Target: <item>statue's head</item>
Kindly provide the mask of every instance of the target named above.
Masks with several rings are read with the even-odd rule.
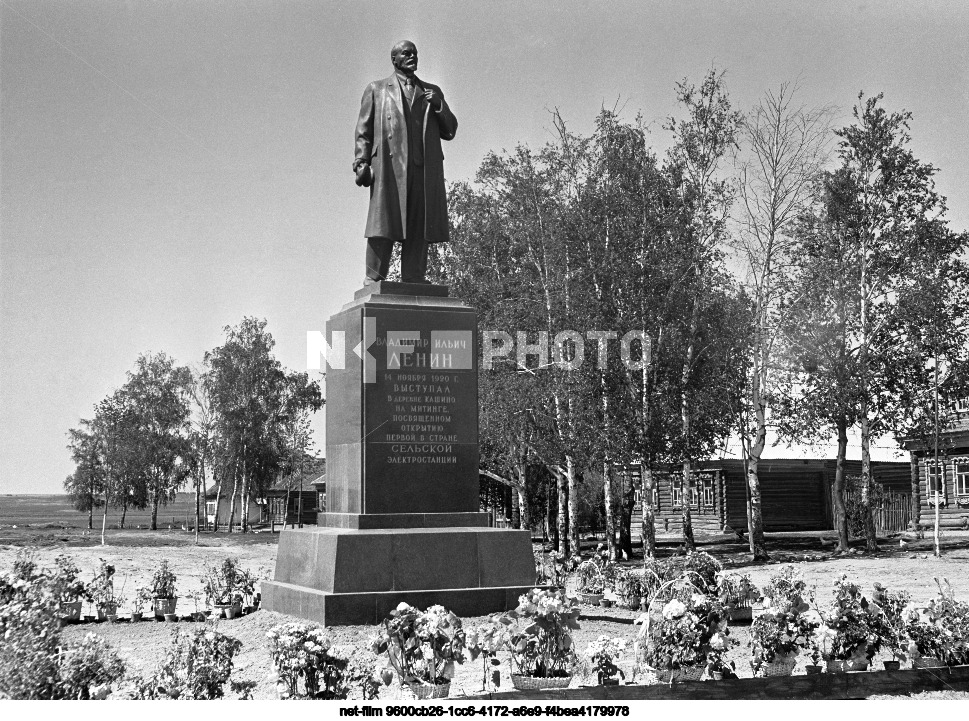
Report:
[[[400,71],[408,75],[415,73],[418,66],[418,52],[414,43],[408,40],[404,40],[395,44],[391,51],[391,57],[393,65]]]

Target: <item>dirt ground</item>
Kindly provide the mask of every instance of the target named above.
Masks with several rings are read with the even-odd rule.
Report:
[[[57,536],[64,531],[54,529],[44,539],[1,537],[0,568],[8,569],[18,551],[27,545],[40,565],[51,565],[55,556],[65,552],[74,558],[87,581],[101,557],[117,565],[117,586],[130,599],[138,586],[147,583],[159,559],[167,558],[177,576],[180,596],[200,587],[200,576],[205,564],[216,564],[230,555],[262,578],[270,578],[274,567],[278,537],[265,534],[203,536],[204,545],[194,546],[192,536],[178,531],[146,532],[114,532],[109,546],[91,545],[100,539]],[[770,539],[775,558],[798,566],[808,582],[815,585],[819,603],[828,601],[832,583],[844,573],[867,589],[876,581],[892,589],[907,589],[918,603],[927,601],[937,592],[933,578],[948,578],[958,599],[969,599],[969,536],[946,535],[942,558],[932,557],[930,540],[912,540],[902,547],[898,538],[886,539],[879,554],[870,557],[857,552],[837,557],[819,538],[822,534],[790,536],[781,533]],[[275,699],[266,632],[273,626],[294,618],[262,610],[241,618],[216,622],[219,630],[241,640],[244,645],[236,659],[233,679],[256,682],[254,698]],[[67,637],[80,637],[92,629],[116,647],[133,668],[147,674],[159,661],[173,631],[195,624],[143,622],[81,624],[64,629]],[[585,606],[575,641],[581,653],[599,634],[625,638],[630,649],[640,627],[632,625],[638,612]],[[750,565],[743,545],[722,541],[702,547],[723,562],[726,570],[748,573],[758,586],[779,570],[780,563]],[[329,634],[338,652],[355,655],[369,665],[377,661],[368,648],[373,626],[350,626],[329,628]],[[482,691],[482,668],[480,661],[459,666],[450,693],[454,698]],[[747,626],[731,626],[731,636],[741,643],[731,653],[740,677],[749,677]],[[501,690],[509,686],[507,657],[502,657]],[[381,698],[398,698],[399,691],[396,683],[381,690]],[[629,680],[632,676],[631,651],[620,665]],[[178,605],[180,614],[194,611],[191,601],[184,599]],[[464,618],[465,629],[472,628],[484,618]],[[951,692],[944,695],[921,694],[919,698],[953,698]],[[595,682],[590,678],[576,677],[572,685]],[[677,551],[673,544],[663,547],[664,556]],[[804,657],[794,673],[803,673]]]

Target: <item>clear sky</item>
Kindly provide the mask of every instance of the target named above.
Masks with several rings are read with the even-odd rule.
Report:
[[[419,75],[441,86],[460,123],[456,139],[445,146],[447,179],[471,179],[485,153],[525,142],[535,147],[549,139],[550,110],[557,107],[577,130],[588,131],[599,107],[619,105],[630,120],[638,110],[655,125],[655,147],[666,148],[661,119],[674,111],[673,84],[686,76],[696,81],[713,65],[727,70],[727,85],[738,109],[750,107],[766,89],[799,78],[804,103],[837,105],[844,123],[859,91],[884,93],[887,108],[912,110],[916,155],[941,168],[937,185],[949,198],[953,227],[969,228],[969,2],[650,2],[643,0],[453,3],[272,0],[0,0],[0,492],[58,493],[71,467],[65,432],[118,385],[141,351],[165,351],[182,363],[197,362],[223,339],[222,328],[249,315],[268,318],[279,358],[289,368],[305,370],[305,332],[319,329],[361,284],[367,193],[352,184],[353,125],[364,85],[391,72],[389,50],[397,39],[413,39],[421,52]],[[315,418],[321,447],[323,413]]]

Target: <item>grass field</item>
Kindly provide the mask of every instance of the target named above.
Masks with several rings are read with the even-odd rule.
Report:
[[[0,497],[0,529],[14,526],[39,528],[59,526],[63,528],[87,528],[88,514],[74,510],[67,495],[21,495],[5,494]],[[187,521],[194,519],[195,498],[193,493],[179,493],[173,503],[159,508],[158,521],[159,528],[180,527]],[[148,527],[150,523],[150,510],[129,509],[125,519],[126,528]],[[110,508],[108,514],[108,528],[117,528],[121,518],[121,510]],[[103,509],[96,509],[94,515],[94,527],[101,528]]]

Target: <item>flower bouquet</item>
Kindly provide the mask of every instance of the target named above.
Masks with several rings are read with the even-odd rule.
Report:
[[[642,615],[636,622],[644,624],[639,639],[639,661],[652,670],[664,681],[681,680],[699,680],[706,666],[712,642],[718,646],[726,643],[727,625],[725,610],[718,600],[699,593],[691,593],[689,587],[678,589],[675,596],[664,605],[661,611],[655,608]]]
[[[409,689],[417,698],[443,698],[447,696],[454,673],[455,663],[463,663],[466,640],[461,621],[457,616],[439,605],[435,605],[422,612],[403,602],[384,621],[380,633],[371,640],[371,648],[377,655],[386,653],[390,664],[400,681],[402,687]],[[389,683],[389,676],[384,676],[385,683]]]
[[[501,622],[511,625],[507,643],[511,652],[512,670],[512,681],[516,688],[525,690],[542,688],[567,687],[571,681],[571,673],[576,655],[571,631],[578,629],[579,609],[574,599],[569,598],[562,590],[544,590],[536,588],[520,596],[518,608],[501,615]]]

